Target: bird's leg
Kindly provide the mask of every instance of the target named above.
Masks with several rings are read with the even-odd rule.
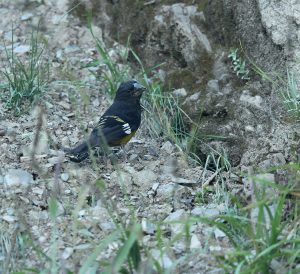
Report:
[[[127,158],[128,153],[127,148],[126,150],[125,145],[121,145],[116,153],[119,157],[119,154],[123,159],[121,160],[125,160],[123,161],[128,162],[128,156]]]

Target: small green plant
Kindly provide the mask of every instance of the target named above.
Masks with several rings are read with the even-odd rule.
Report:
[[[96,47],[101,59],[95,61],[86,65],[86,67],[94,67],[100,65],[104,65],[105,69],[98,76],[95,72],[91,71],[97,78],[107,83],[106,92],[111,96],[113,96],[121,82],[128,78],[129,72],[129,68],[127,65],[121,66],[111,59],[109,53],[99,38],[95,36],[90,22],[89,27],[90,31],[96,43]],[[126,47],[126,51],[123,54],[122,59],[125,61],[128,57],[128,47]]]
[[[272,84],[274,88],[280,92],[283,103],[285,105],[288,112],[290,114],[297,117],[300,117],[300,98],[299,77],[299,73],[297,76],[297,73],[288,69],[287,72],[286,77],[282,77],[281,75],[273,74],[265,72],[265,71],[252,62],[253,67],[254,71],[264,80],[266,80]]]
[[[30,106],[37,101],[40,97],[47,89],[49,72],[49,66],[43,57],[44,48],[41,48],[38,39],[38,32],[32,32],[30,44],[30,52],[25,60],[17,56],[14,51],[13,31],[12,33],[12,42],[11,49],[5,48],[6,56],[6,64],[4,64],[2,72],[6,80],[0,87],[4,91],[1,97],[6,102],[6,106],[16,114],[20,114],[25,111],[28,111]]]
[[[243,80],[248,80],[250,79],[249,75],[249,71],[250,70],[246,69],[246,63],[244,59],[243,61],[241,57],[240,59],[238,56],[238,48],[231,48],[229,53],[228,58],[230,58],[232,63],[232,68],[234,72],[237,76]]]
[[[283,99],[284,97],[284,102],[286,105],[289,113],[291,113],[296,116],[300,117],[300,95],[299,80],[295,74],[295,73],[288,70],[287,73],[287,81],[286,90],[282,93]]]
[[[253,181],[260,184],[259,188],[254,186],[253,195],[251,204],[243,208],[237,203],[235,204],[238,209],[238,213],[230,213],[221,215],[209,223],[215,225],[225,233],[234,247],[233,251],[223,256],[218,257],[222,268],[227,270],[230,273],[273,273],[271,270],[277,262],[281,266],[280,273],[295,273],[286,271],[291,271],[299,261],[300,257],[298,248],[300,243],[299,230],[299,226],[297,212],[291,212],[287,218],[284,210],[287,199],[287,194],[290,193],[291,186],[287,187],[277,186],[275,183],[253,177]],[[276,187],[274,191],[278,193],[277,197],[267,195],[266,188]]]

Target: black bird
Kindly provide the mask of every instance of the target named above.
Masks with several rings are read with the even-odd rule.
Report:
[[[103,148],[118,146],[126,144],[133,137],[140,125],[142,108],[140,101],[143,92],[147,89],[135,80],[130,80],[121,84],[118,89],[112,105],[104,113],[96,126],[92,131],[88,140],[84,142],[72,149],[65,149],[66,155],[72,162],[80,162],[87,158],[91,150],[98,147]]]

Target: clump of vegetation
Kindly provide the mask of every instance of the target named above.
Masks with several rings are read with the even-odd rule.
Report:
[[[299,74],[293,71],[287,70],[286,78],[279,75],[272,75],[266,72],[255,64],[252,63],[255,71],[262,79],[267,81],[271,83],[275,89],[279,91],[284,104],[289,114],[296,117],[300,118],[300,95],[299,78]]]
[[[26,58],[22,58],[16,55],[14,51],[13,30],[12,33],[12,42],[10,50],[5,46],[6,58],[6,65],[4,63],[2,72],[6,81],[0,86],[3,91],[1,98],[5,101],[7,108],[13,111],[17,115],[30,110],[30,106],[36,102],[47,89],[49,72],[49,66],[43,57],[44,47],[41,46],[38,40],[38,32],[32,32],[30,44],[30,51]]]
[[[286,90],[282,92],[282,95],[284,99],[284,103],[286,104],[288,112],[298,117],[300,117],[300,95],[299,80],[296,74],[295,73],[288,70],[287,73],[287,81]]]
[[[237,76],[243,80],[248,80],[250,79],[249,74],[249,69],[246,68],[246,63],[243,59],[238,57],[238,48],[231,48],[229,53],[228,58],[230,58],[232,63],[232,68],[234,72]]]
[[[300,195],[293,190],[295,182],[290,182],[289,186],[282,186],[270,181],[251,176],[247,179],[252,181],[253,194],[251,203],[244,208],[235,198],[234,206],[238,212],[219,215],[214,221],[207,222],[216,226],[225,233],[234,247],[232,251],[225,256],[224,255],[218,256],[221,267],[231,273],[272,273],[278,271],[281,273],[294,273],[295,268],[299,262],[300,257],[299,248],[300,241],[298,211],[297,206],[292,209],[287,216],[286,208],[286,204],[291,202],[290,197],[288,200],[288,195]],[[300,165],[291,165],[290,168],[295,172],[299,172]],[[270,191],[276,193],[275,195],[269,195]]]

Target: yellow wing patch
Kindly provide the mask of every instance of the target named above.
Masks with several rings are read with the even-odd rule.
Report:
[[[134,132],[131,132],[131,134],[127,135],[119,140],[117,141],[115,141],[110,143],[111,146],[116,146],[123,145],[127,144],[134,135],[135,135],[136,131],[132,131]]]

